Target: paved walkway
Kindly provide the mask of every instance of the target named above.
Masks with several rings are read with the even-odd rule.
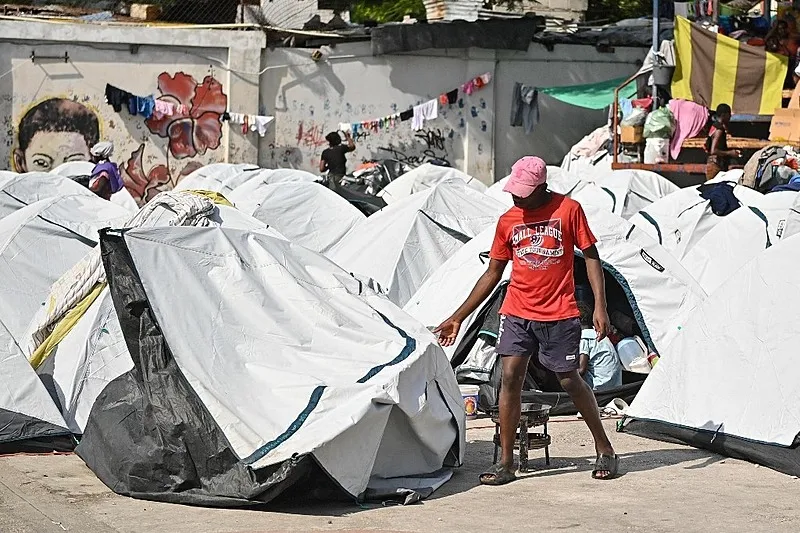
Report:
[[[429,500],[415,506],[380,506],[285,504],[262,511],[206,509],[141,501],[115,495],[96,479],[76,455],[0,457],[0,533],[61,533],[68,531],[87,533],[251,533],[313,531],[446,532],[529,531],[666,532],[722,532],[739,531],[800,532],[799,480],[766,469],[700,451],[619,434],[612,435],[622,460],[623,477],[609,483],[590,479],[593,451],[588,431],[582,421],[560,420],[551,424],[553,465],[545,470],[542,458],[532,462],[539,469],[504,487],[481,487],[477,482],[479,473],[491,463],[491,430],[480,420],[468,433],[467,464]]]

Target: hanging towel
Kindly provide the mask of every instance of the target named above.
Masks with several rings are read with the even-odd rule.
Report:
[[[675,120],[676,126],[670,144],[670,154],[673,160],[677,160],[681,150],[683,142],[687,139],[697,136],[705,127],[708,121],[709,115],[709,110],[705,107],[694,102],[678,99],[674,99],[669,101],[669,108]]]
[[[348,123],[339,123],[338,127],[340,132],[351,132],[352,130],[352,125]],[[259,117],[259,118],[263,118],[262,117]],[[266,118],[267,117],[263,117],[264,118]]]
[[[519,127],[524,126],[526,134],[530,134],[539,120],[538,96],[538,92],[535,87],[524,85],[517,82],[514,86],[512,97],[511,120],[511,126]]]
[[[414,107],[413,112],[412,129],[416,131],[421,130],[424,126],[426,120],[432,120],[438,118],[438,103],[435,99]]]
[[[400,113],[399,117],[401,121],[407,121],[413,118],[413,110],[407,110]]]
[[[698,187],[698,191],[701,197],[709,201],[713,213],[718,216],[725,216],[733,212],[741,206],[740,202],[733,193],[734,184],[727,182],[715,183],[705,184]]]

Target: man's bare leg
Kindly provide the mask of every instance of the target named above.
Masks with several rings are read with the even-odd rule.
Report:
[[[576,370],[568,373],[556,373],[563,389],[567,392],[589,428],[594,440],[597,454],[613,456],[615,452],[602,424],[598,406],[594,395],[589,387]],[[611,473],[607,471],[601,471],[597,473],[597,478],[605,478]]]
[[[502,356],[503,371],[499,402],[500,414],[500,427],[501,455],[500,464],[514,472],[514,448],[521,410],[521,395],[530,357],[518,356]]]

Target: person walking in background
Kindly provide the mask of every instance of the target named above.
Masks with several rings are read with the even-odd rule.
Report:
[[[443,346],[454,344],[463,321],[490,296],[501,279],[508,262],[512,261],[511,280],[500,312],[501,320],[496,350],[502,361],[502,380],[499,400],[501,453],[501,461],[480,477],[481,484],[503,485],[516,479],[514,465],[514,445],[521,412],[521,395],[530,357],[536,354],[543,366],[554,373],[584,419],[594,438],[597,458],[592,475],[595,479],[612,479],[618,474],[618,459],[603,427],[595,397],[579,373],[580,363],[579,354],[582,330],[575,295],[574,268],[574,248],[582,250],[595,303],[593,321],[599,342],[611,329],[606,304],[604,277],[596,243],[580,204],[562,195],[549,191],[546,184],[547,170],[544,161],[537,157],[524,157],[513,165],[510,178],[503,190],[513,195],[514,207],[500,217],[490,255],[490,264],[466,300],[452,315],[434,330]]]
[[[327,182],[332,191],[338,189],[340,180],[346,175],[346,154],[355,150],[356,146],[349,132],[345,132],[346,145],[342,144],[341,137],[338,132],[331,132],[325,137],[330,146],[322,152],[319,168],[320,172],[328,172]]]
[[[732,113],[731,107],[727,104],[720,104],[716,110],[714,124],[711,128],[705,144],[705,148],[708,154],[706,169],[706,177],[707,181],[713,179],[717,174],[728,170],[731,158],[740,158],[742,153],[738,150],[728,150],[728,134],[730,121]]]

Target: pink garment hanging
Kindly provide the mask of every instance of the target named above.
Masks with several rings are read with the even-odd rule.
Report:
[[[160,119],[166,116],[171,116],[175,114],[176,107],[175,104],[158,99],[156,99],[154,108],[153,115],[156,119]]]
[[[694,102],[678,99],[674,99],[669,101],[669,108],[675,120],[676,126],[670,144],[670,154],[673,160],[676,160],[680,154],[683,142],[687,139],[697,136],[705,127],[708,121],[709,114],[709,110],[705,107]]]

